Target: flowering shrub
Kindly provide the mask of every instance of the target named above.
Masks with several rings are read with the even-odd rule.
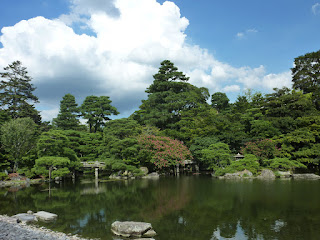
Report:
[[[180,141],[171,139],[168,137],[149,135],[141,135],[138,141],[140,145],[141,151],[146,152],[145,157],[147,154],[150,159],[151,157],[150,161],[159,169],[172,166],[179,164],[183,165],[185,160],[193,158],[188,148]]]

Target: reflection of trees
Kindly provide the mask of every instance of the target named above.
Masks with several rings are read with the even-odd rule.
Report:
[[[320,222],[320,201],[319,182],[287,182],[277,181],[273,182],[247,181],[223,181],[204,178],[181,177],[179,180],[172,178],[161,179],[157,181],[137,180],[130,182],[119,182],[99,183],[97,194],[81,195],[84,189],[97,189],[94,182],[84,185],[79,183],[71,184],[53,185],[50,198],[47,191],[40,191],[48,189],[48,185],[29,187],[13,193],[0,190],[0,213],[11,215],[29,210],[37,211],[42,210],[55,213],[59,216],[56,222],[43,225],[55,230],[80,234],[87,237],[106,239],[111,239],[110,226],[114,220],[130,220],[151,222],[154,228],[159,234],[155,239],[186,240],[196,239],[201,240],[215,239],[215,233],[224,238],[230,238],[244,234],[249,239],[317,239],[320,233],[317,223]]]

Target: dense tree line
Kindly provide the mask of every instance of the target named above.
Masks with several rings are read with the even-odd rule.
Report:
[[[272,93],[266,94],[248,90],[231,104],[226,94],[221,92],[215,92],[210,96],[208,89],[194,86],[188,82],[189,78],[168,60],[162,62],[158,72],[153,76],[154,81],[146,90],[148,96],[130,117],[121,119],[111,120],[110,116],[119,114],[108,96],[87,96],[79,107],[73,94],[68,93],[61,99],[59,115],[50,124],[41,121],[40,115],[33,104],[38,102],[38,98],[32,93],[35,89],[25,67],[18,61],[8,65],[0,75],[0,116],[1,134],[0,171],[17,171],[31,177],[41,175],[46,176],[52,171],[53,176],[62,176],[78,171],[83,161],[105,161],[108,172],[127,170],[139,175],[139,167],[146,166],[151,170],[170,171],[178,165],[183,165],[185,160],[193,160],[204,170],[211,170],[217,175],[247,169],[255,173],[264,168],[275,170],[293,170],[297,168],[315,172],[319,172],[320,150],[320,106],[319,102],[320,84],[320,51],[306,54],[295,59],[295,66],[292,70],[293,88],[274,89]],[[236,162],[232,156],[240,151],[246,158]],[[87,120],[85,125],[80,123],[80,118]]]

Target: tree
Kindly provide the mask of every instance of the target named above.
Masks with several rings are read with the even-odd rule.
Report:
[[[24,156],[29,152],[35,147],[35,137],[36,131],[35,124],[32,119],[28,118],[20,118],[18,119],[13,119],[3,124],[1,128],[1,140],[3,147],[12,157],[14,161],[14,166],[13,171],[16,172],[18,168],[18,163],[21,162],[23,156]]]
[[[189,160],[193,159],[191,153],[185,145],[181,141],[171,139],[167,137],[148,135],[150,136],[141,135],[138,141],[139,141],[141,151],[140,155],[147,158],[143,160],[147,165],[148,161],[154,164],[156,168],[160,169],[164,169],[172,167],[174,168],[178,165],[183,165],[185,160]]]
[[[295,58],[294,62],[295,66],[291,69],[293,78],[292,77],[293,84],[293,88],[302,90],[305,93],[313,93],[313,98],[316,104],[318,109],[320,108],[320,103],[319,99],[320,95],[320,50],[315,52],[308,53],[302,56]]]
[[[64,133],[63,131],[59,130],[50,130],[49,132],[45,132],[41,134],[38,140],[37,145],[38,154],[38,158],[47,157],[61,157],[66,158],[70,160],[70,164],[69,162],[68,165],[69,170],[73,171],[77,170],[80,165],[80,162],[75,152],[71,147],[71,143],[69,139]]]
[[[176,124],[181,118],[182,111],[187,111],[205,104],[208,96],[208,90],[204,88],[198,88],[188,83],[189,78],[185,76],[182,72],[179,72],[177,67],[175,67],[173,63],[168,60],[161,62],[161,64],[158,73],[153,76],[155,81],[147,88],[146,93],[148,93],[148,100],[143,100],[139,111],[136,111],[133,118],[143,125],[147,125],[148,124],[160,128],[161,130],[169,128],[175,128],[174,124]]]
[[[56,127],[63,130],[77,130],[79,127],[80,122],[78,118],[79,112],[76,101],[74,96],[70,94],[66,94],[63,98],[60,103],[60,111],[57,117],[58,118],[53,119],[53,122]]]
[[[217,92],[213,94],[211,98],[212,106],[214,108],[219,112],[228,108],[229,106],[229,99],[225,93],[219,92]]]
[[[37,103],[39,102],[37,97],[32,93],[36,88],[30,83],[31,79],[27,72],[25,67],[23,67],[20,61],[16,61],[4,68],[5,72],[1,72],[0,76],[2,79],[0,85],[0,106],[4,108],[9,113],[10,117],[14,119],[18,118],[29,117],[33,119],[37,124],[40,124],[41,120],[39,113],[30,102]]]
[[[206,166],[207,166],[207,169],[211,169],[215,171],[221,168],[225,168],[227,166],[231,163],[231,152],[228,145],[224,143],[220,142],[219,142],[211,144],[208,148],[201,150],[201,155],[200,159],[202,163]]]
[[[85,119],[88,119],[87,123],[89,124],[89,128],[90,132],[95,132],[100,131],[105,124],[106,121],[111,120],[109,117],[111,115],[118,115],[119,113],[116,108],[111,105],[111,101],[108,96],[87,96],[84,101],[80,108],[82,115]]]

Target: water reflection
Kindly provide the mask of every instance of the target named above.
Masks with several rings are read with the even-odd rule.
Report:
[[[180,176],[180,178],[166,178],[155,181],[146,179],[129,181],[109,182],[103,183],[94,181],[90,182],[75,182],[54,184],[50,187],[46,184],[27,188],[13,192],[9,192],[5,189],[0,189],[0,213],[11,215],[29,210],[36,211],[43,210],[55,213],[59,216],[56,222],[44,225],[55,230],[82,235],[86,237],[106,239],[113,239],[110,228],[112,222],[118,220],[144,221],[152,223],[153,227],[157,232],[156,240],[177,240],[242,239],[317,239],[320,233],[319,225],[320,221],[320,195],[319,190],[320,182],[284,181],[263,182],[258,180],[250,181],[224,181],[200,177],[186,177]]]

